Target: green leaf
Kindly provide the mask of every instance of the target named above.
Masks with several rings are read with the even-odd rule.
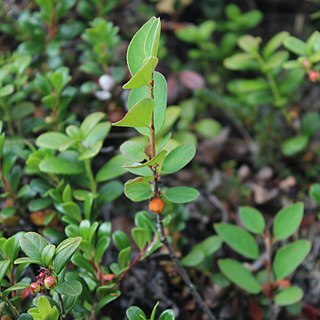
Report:
[[[235,260],[231,259],[221,259],[217,262],[222,273],[231,281],[241,288],[248,292],[252,294],[258,294],[261,290],[261,286],[257,279],[253,275],[249,270],[244,267],[241,263]]]
[[[82,218],[81,214],[81,210],[79,206],[79,205],[74,202],[66,202],[62,204],[61,205],[61,211],[72,219],[77,222],[81,222]]]
[[[231,224],[223,223],[215,224],[215,229],[218,234],[222,239],[224,241],[233,249],[237,252],[248,258],[255,259],[259,258],[259,250],[258,245],[256,241],[253,236],[246,231],[239,227]]]
[[[267,81],[263,78],[256,78],[254,79],[239,79],[231,80],[227,85],[228,90],[232,93],[238,95],[253,92],[257,92],[265,90],[269,88]]]
[[[128,236],[125,232],[121,230],[116,230],[112,235],[112,239],[114,243],[119,250],[122,250],[128,247],[130,247],[130,241]]]
[[[78,159],[81,161],[88,159],[91,159],[95,157],[100,151],[103,145],[103,141],[99,141],[94,144],[95,145],[88,146],[88,148],[86,148],[84,152],[81,153]]]
[[[270,56],[282,45],[284,41],[289,35],[290,34],[286,31],[284,31],[278,33],[270,39],[263,50],[263,52],[264,58],[268,58]]]
[[[123,184],[118,181],[112,181],[103,185],[99,190],[99,197],[98,199],[99,203],[104,204],[112,201],[119,197],[123,192],[124,189]]]
[[[128,248],[123,249],[119,252],[118,259],[119,264],[121,269],[123,269],[129,266],[131,259],[131,247],[126,247]]]
[[[42,262],[45,267],[48,267],[52,261],[55,254],[55,249],[56,251],[55,245],[51,244],[48,244],[43,250],[41,257]]]
[[[56,273],[59,274],[63,269],[69,261],[74,253],[76,251],[80,244],[82,239],[81,237],[75,237],[73,238],[69,238],[65,240],[59,244],[56,250],[56,254],[53,261],[53,268]]]
[[[167,154],[167,152],[166,150],[162,150],[161,152],[157,154],[154,158],[150,159],[150,160],[143,163],[136,163],[124,165],[125,168],[137,168],[150,167],[156,165],[160,166],[165,158]]]
[[[10,260],[4,260],[0,261],[0,284],[1,286],[1,282],[4,277],[5,276],[8,269],[10,265]]]
[[[311,245],[310,241],[304,240],[299,240],[294,242],[283,247],[277,251],[273,263],[273,267],[275,275],[277,280],[282,280],[288,276],[302,263],[309,253],[311,249]]]
[[[316,183],[312,184],[309,190],[309,194],[314,201],[319,205],[320,205],[320,183]]]
[[[3,296],[6,297],[10,294],[8,293],[10,293],[14,291],[22,290],[27,288],[31,285],[29,283],[19,282],[16,283],[5,290],[3,292]]]
[[[128,320],[147,320],[147,318],[144,312],[139,307],[133,306],[128,309],[127,309],[126,313]]]
[[[107,295],[102,298],[99,299],[99,303],[98,301],[96,308],[98,314],[99,312],[104,306],[118,298],[121,294],[122,293],[118,290],[116,290]]]
[[[165,160],[162,167],[162,173],[165,174],[170,174],[178,171],[187,165],[193,158],[196,152],[196,147],[192,144],[185,144],[187,145],[182,145],[177,147],[170,152],[165,159]]]
[[[94,258],[94,262],[97,264],[100,263],[103,256],[109,246],[111,241],[109,236],[103,236],[105,237],[100,237],[98,241],[96,246],[96,250]]]
[[[151,198],[152,194],[153,194],[150,181],[150,178],[146,177],[137,177],[137,178],[129,180],[125,183],[124,192],[127,197],[131,200],[135,202],[138,202]]]
[[[68,160],[69,159],[63,159],[65,158],[50,156],[52,157],[47,157],[40,162],[39,167],[42,172],[54,174],[69,175],[75,175],[80,174],[84,172],[84,168],[82,163]]]
[[[241,222],[244,226],[247,229],[251,232],[257,234],[262,234],[265,228],[265,221],[262,214],[256,209],[251,207],[247,207],[243,206],[245,207],[240,207],[239,214]]]
[[[181,261],[182,264],[187,267],[191,267],[199,265],[203,260],[217,251],[221,248],[222,242],[219,236],[210,236],[202,242],[194,246],[193,247],[192,249]]]
[[[124,85],[123,84],[123,89],[132,89],[141,87],[145,86],[149,86],[153,78],[152,75],[159,60],[155,57],[148,57],[145,62],[139,71]]]
[[[221,126],[219,122],[213,119],[204,119],[197,122],[196,121],[195,127],[195,131],[205,138],[214,138],[218,136],[221,132]]]
[[[158,301],[155,306],[153,308],[150,318],[150,320],[155,320],[155,318],[157,310],[159,303]]]
[[[67,280],[69,281],[65,281],[62,283],[57,285],[54,289],[54,290],[62,295],[73,296],[78,296],[81,294],[82,290],[82,286],[80,282],[76,280]]]
[[[115,123],[113,123],[113,126],[130,127],[136,128],[137,127],[145,127],[150,128],[151,124],[151,121],[154,108],[154,102],[152,99],[148,98],[144,98],[144,99],[140,101],[131,109],[128,112],[124,117],[123,119]]]
[[[70,142],[70,138],[64,134],[57,132],[48,132],[39,136],[36,141],[36,146],[52,150],[59,150],[60,146],[67,143]]]
[[[306,149],[307,145],[308,147],[309,140],[308,136],[303,134],[298,135],[298,136],[291,138],[288,139],[283,142],[281,148],[283,155],[288,156],[293,156],[301,152]]]
[[[149,238],[148,231],[142,228],[133,228],[131,232],[133,240],[134,240],[140,250],[142,250],[145,246],[147,243]]]
[[[84,141],[82,142],[84,146],[92,148],[99,142],[102,143],[103,141],[107,136],[111,128],[111,123],[109,122],[100,122],[102,123],[98,123],[90,132],[86,137]]]
[[[8,84],[8,85],[3,86],[5,87],[0,88],[0,98],[2,98],[6,96],[11,95],[14,91],[14,86],[12,84]]]
[[[28,257],[41,260],[41,256],[44,249],[48,244],[46,240],[40,235],[34,232],[28,232],[21,236],[19,242],[22,250]]]
[[[139,29],[133,37],[130,43],[129,44],[127,52],[127,62],[130,73],[133,75],[138,72],[138,71],[142,66],[146,57],[145,52],[145,42],[149,32],[153,24],[155,23],[156,19],[155,17],[152,17]]]
[[[80,127],[80,131],[81,131],[84,137],[85,137],[89,134],[91,130],[95,128],[95,127],[105,116],[105,114],[101,112],[95,112],[86,117],[84,121],[82,123]]]
[[[191,187],[179,186],[178,187],[174,187],[166,189],[164,193],[165,197],[170,201],[174,203],[186,203],[191,202],[197,199],[200,195],[199,191]]]
[[[155,70],[154,75],[154,85],[153,90],[155,106],[154,107],[154,119],[155,133],[157,134],[164,124],[166,116],[167,96],[167,84],[164,76]],[[129,111],[136,103],[138,103],[141,99],[149,97],[149,91],[147,87],[139,87],[141,88],[132,89],[130,92],[128,102],[128,107]],[[137,128],[138,132],[145,135],[149,135],[149,129],[145,128]]]
[[[157,18],[153,23],[145,39],[144,47],[145,51],[145,56],[147,57],[152,56],[156,57],[158,52],[160,37],[161,29],[161,25],[160,18]]]
[[[174,311],[171,309],[167,310],[166,310],[161,313],[159,317],[159,320],[175,320],[175,318]]]
[[[104,165],[98,172],[96,176],[96,181],[99,182],[110,180],[119,176],[123,175],[126,171],[122,166],[126,163],[126,159],[121,155],[116,155],[116,156],[112,158],[107,162]]]
[[[41,261],[43,260],[32,258],[26,257],[22,257],[17,259],[14,261],[14,264],[37,264],[42,266],[42,265],[44,266],[43,262]]]
[[[254,37],[250,35],[245,35],[241,37],[240,37],[238,41],[238,44],[240,48],[244,51],[248,53],[255,53],[257,52],[259,48],[259,44],[260,44],[262,39],[259,37]]]
[[[277,305],[284,306],[293,304],[300,301],[301,300],[303,296],[303,292],[300,287],[292,286],[293,287],[286,288],[275,295],[274,300]]]
[[[249,70],[254,69],[256,68],[256,64],[251,55],[252,54],[244,53],[240,53],[232,56],[224,60],[224,65],[227,69],[240,71],[241,70]]]
[[[125,141],[120,147],[120,151],[123,156],[127,159],[131,161],[138,162],[140,162],[146,159],[147,155],[145,153],[145,145],[139,142],[135,141]]]
[[[275,238],[279,240],[283,240],[289,237],[294,234],[299,227],[301,223],[303,216],[304,210],[303,205],[304,204],[300,202],[295,204],[288,206],[280,210],[277,214],[274,220],[273,225],[273,234]]]
[[[284,46],[289,50],[298,55],[304,56],[307,54],[306,49],[306,44],[301,40],[295,37],[291,36],[288,36],[284,41]]]

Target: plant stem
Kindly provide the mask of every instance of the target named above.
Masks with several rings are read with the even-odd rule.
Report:
[[[177,271],[189,289],[194,299],[203,312],[206,314],[209,320],[214,320],[216,319],[204,302],[202,298],[191,281],[186,271],[182,266],[166,236],[163,224],[163,218],[162,214],[157,214],[157,226],[161,236],[161,241],[168,251],[170,258],[174,264]],[[156,156],[155,139],[154,118],[154,112],[152,116],[150,128],[150,140],[149,144],[150,150],[150,155],[149,153],[150,160]],[[160,176],[157,171],[157,166],[152,166],[151,169],[153,173],[153,197],[159,197],[160,194],[159,183]],[[154,81],[152,80],[149,87],[149,94],[151,99],[154,99],[153,89]]]
[[[1,292],[0,294],[0,298],[5,301],[5,302],[9,308],[15,318],[18,319],[20,315],[17,309],[6,296],[5,298]]]
[[[87,176],[89,180],[91,192],[94,194],[95,194],[97,190],[97,186],[92,172],[91,165],[91,161],[88,159],[87,158],[84,162],[85,164],[85,168]]]
[[[66,318],[65,308],[64,304],[63,299],[60,293],[58,293],[58,297],[61,305],[61,318],[62,320]]]
[[[194,299],[203,312],[206,314],[209,320],[214,320],[216,319],[210,310],[204,302],[202,298],[191,281],[188,275],[178,259],[175,254],[165,234],[163,223],[163,218],[161,214],[160,213],[157,217],[158,229],[160,232],[161,236],[161,240],[164,245],[167,249],[169,253],[169,255],[176,268],[176,269],[186,285],[189,289]]]

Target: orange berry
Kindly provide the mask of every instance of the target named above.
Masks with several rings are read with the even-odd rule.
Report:
[[[157,214],[161,214],[165,208],[165,205],[162,199],[160,198],[155,198],[151,200],[150,199],[149,206],[150,211],[151,211]]]

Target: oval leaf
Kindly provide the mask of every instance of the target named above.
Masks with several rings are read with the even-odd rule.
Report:
[[[222,273],[231,281],[241,288],[248,292],[252,294],[258,294],[261,290],[261,286],[257,279],[253,275],[249,270],[244,267],[241,263],[235,260],[231,259],[221,259],[217,262]]]
[[[191,202],[197,199],[200,195],[199,191],[191,187],[179,186],[181,187],[175,187],[166,189],[164,193],[165,197],[170,201],[174,203],[186,203]]]
[[[302,220],[303,216],[303,203],[300,202],[289,206],[282,209],[278,212],[274,220],[273,225],[273,234],[276,239],[283,240],[294,234],[298,228]]]
[[[285,289],[278,293],[276,295],[274,299],[276,304],[282,306],[290,305],[295,303],[301,300],[303,296],[303,291],[298,287],[294,286]]]
[[[288,276],[300,265],[310,252],[311,246],[310,241],[304,240],[299,240],[283,247],[277,251],[273,263],[273,267],[275,275],[277,280],[281,280]]]
[[[192,144],[185,144],[187,145],[182,145],[177,147],[170,152],[167,156],[163,164],[162,171],[162,173],[166,174],[170,174],[178,171],[187,165],[193,158],[196,152],[196,147]]]
[[[259,258],[259,250],[258,245],[256,241],[253,236],[246,231],[239,227],[231,224],[224,223],[220,223],[215,225],[215,229],[218,234],[222,239],[225,242],[234,250],[239,253],[248,258],[255,259]]]
[[[251,232],[257,234],[262,234],[265,228],[265,221],[262,214],[256,209],[255,208],[247,207],[243,206],[245,207],[240,207],[239,214],[241,222],[244,226],[247,229]]]

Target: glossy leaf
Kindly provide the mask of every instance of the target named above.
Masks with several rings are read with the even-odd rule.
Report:
[[[147,318],[144,312],[139,307],[133,306],[128,309],[127,309],[126,313],[128,320],[147,320]]]
[[[80,162],[76,162],[65,159],[60,157],[56,157],[52,156],[53,157],[48,157],[44,159],[40,162],[39,167],[42,172],[54,174],[69,175],[76,175],[84,172],[84,168],[82,164]]]
[[[29,232],[25,234],[20,238],[19,242],[22,250],[28,257],[41,260],[41,256],[44,249],[48,244],[48,243],[42,236],[37,233],[33,232]]]
[[[145,153],[145,145],[139,142],[135,141],[125,141],[120,147],[120,151],[123,156],[127,159],[131,161],[138,162],[140,162],[146,159],[147,155]]]
[[[73,238],[69,238],[65,240],[59,244],[56,250],[56,254],[53,261],[53,268],[56,273],[59,274],[63,269],[69,261],[74,253],[76,251],[80,244],[82,239],[81,237],[75,237]]]

